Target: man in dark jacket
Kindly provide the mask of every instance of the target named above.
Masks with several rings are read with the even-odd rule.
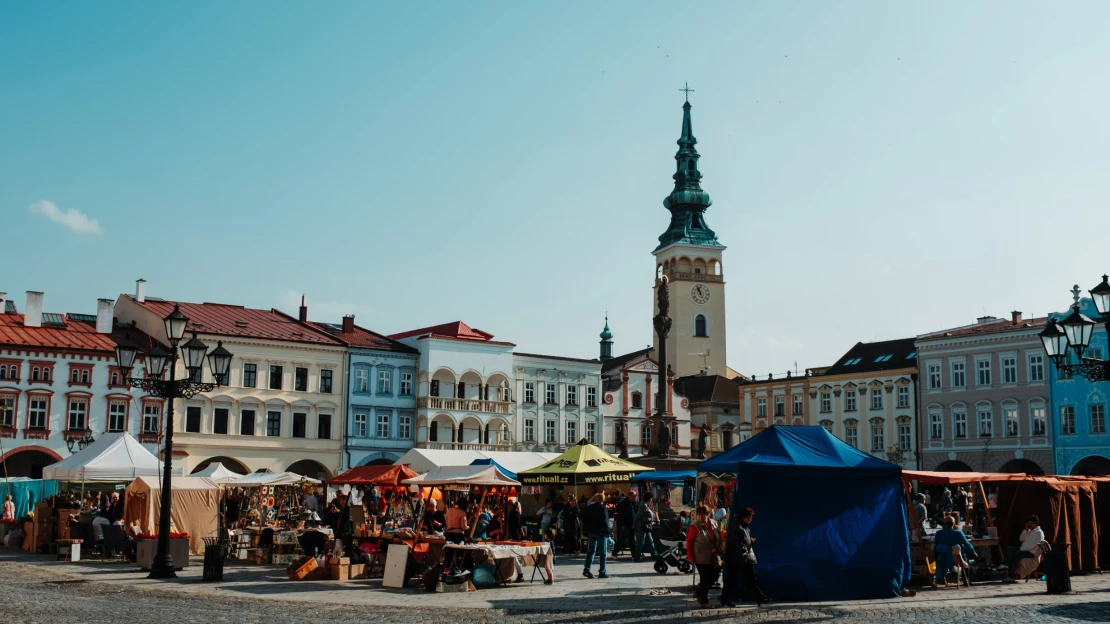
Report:
[[[729,529],[726,536],[724,580],[722,582],[721,605],[727,607],[734,607],[732,597],[736,589],[738,572],[743,574],[743,583],[759,605],[771,601],[764,592],[756,571],[756,559],[753,547],[755,540],[750,533],[750,523],[754,517],[754,512],[750,507],[740,511],[739,516]]]
[[[635,541],[635,517],[638,509],[634,499],[622,494],[617,504],[616,515],[616,534],[613,554],[615,559],[622,551],[626,542],[628,543],[634,559],[638,557]],[[634,493],[629,494],[634,497]]]
[[[609,516],[604,504],[604,494],[594,494],[582,515],[583,530],[586,534],[588,539],[588,545],[583,574],[586,578],[594,578],[590,570],[595,553],[600,557],[600,564],[598,577],[603,579],[608,578],[606,566],[607,550],[607,540],[611,534],[609,527]]]

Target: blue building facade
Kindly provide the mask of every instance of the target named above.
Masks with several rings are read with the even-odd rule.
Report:
[[[416,416],[416,394],[420,353],[416,349],[355,325],[353,316],[345,316],[342,325],[320,323],[316,324],[347,344],[346,368],[345,427],[343,442],[343,469],[364,465],[391,464],[413,447]]]
[[[1051,425],[1056,473],[1064,475],[1087,475],[1110,474],[1110,437],[1108,433],[1107,410],[1110,403],[1110,382],[1091,382],[1082,377],[1063,375],[1052,365],[1049,375],[1052,410]],[[1109,351],[1105,326],[1100,321],[1094,331],[1087,357],[1104,358]],[[1081,313],[1095,320],[1101,318],[1089,297],[1079,300]],[[1058,321],[1071,313],[1071,309],[1049,315]],[[1069,355],[1069,362],[1075,362],[1075,355]]]

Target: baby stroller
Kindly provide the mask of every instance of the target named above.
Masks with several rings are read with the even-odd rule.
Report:
[[[651,530],[653,539],[659,552],[654,564],[655,571],[662,574],[667,573],[671,567],[675,567],[684,574],[690,574],[695,567],[686,558],[685,537],[682,533],[681,519],[676,517],[653,525]]]

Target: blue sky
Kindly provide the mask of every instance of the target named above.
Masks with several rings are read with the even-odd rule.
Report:
[[[729,365],[748,374],[830,364],[857,341],[904,337],[1018,309],[1037,315],[1066,306],[1073,282],[1089,289],[1110,266],[1105,250],[1110,92],[1109,3],[944,2],[917,4],[877,2],[386,3],[382,2],[6,3],[0,5],[0,192],[0,287],[22,306],[24,290],[44,290],[47,310],[93,312],[96,298],[130,291],[141,276],[153,296],[293,309],[302,291],[320,321],[352,311],[360,324],[386,333],[460,319],[534,352],[593,357],[606,309],[621,353],[650,343],[652,248],[669,221],[661,202],[670,189],[683,99],[677,88],[689,80],[705,187],[715,201],[706,218],[726,246]]]

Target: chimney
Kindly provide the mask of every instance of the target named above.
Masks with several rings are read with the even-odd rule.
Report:
[[[43,293],[35,291],[26,291],[26,298],[24,327],[41,327],[42,322],[43,298]]]
[[[303,294],[301,304],[299,310],[299,320],[302,322],[308,322],[308,310],[305,304],[305,297]]]
[[[1012,311],[1012,322],[1015,326],[1022,322],[1022,312],[1018,311]]]
[[[6,314],[6,293],[0,291],[0,314]]]
[[[100,334],[109,334],[112,332],[114,323],[114,300],[101,298],[97,300],[96,331]]]
[[[342,324],[342,332],[346,334],[349,333],[353,333],[354,329],[354,315],[343,315]]]
[[[141,278],[136,281],[136,291],[135,298],[137,302],[141,303],[145,302],[145,290],[146,280]]]

